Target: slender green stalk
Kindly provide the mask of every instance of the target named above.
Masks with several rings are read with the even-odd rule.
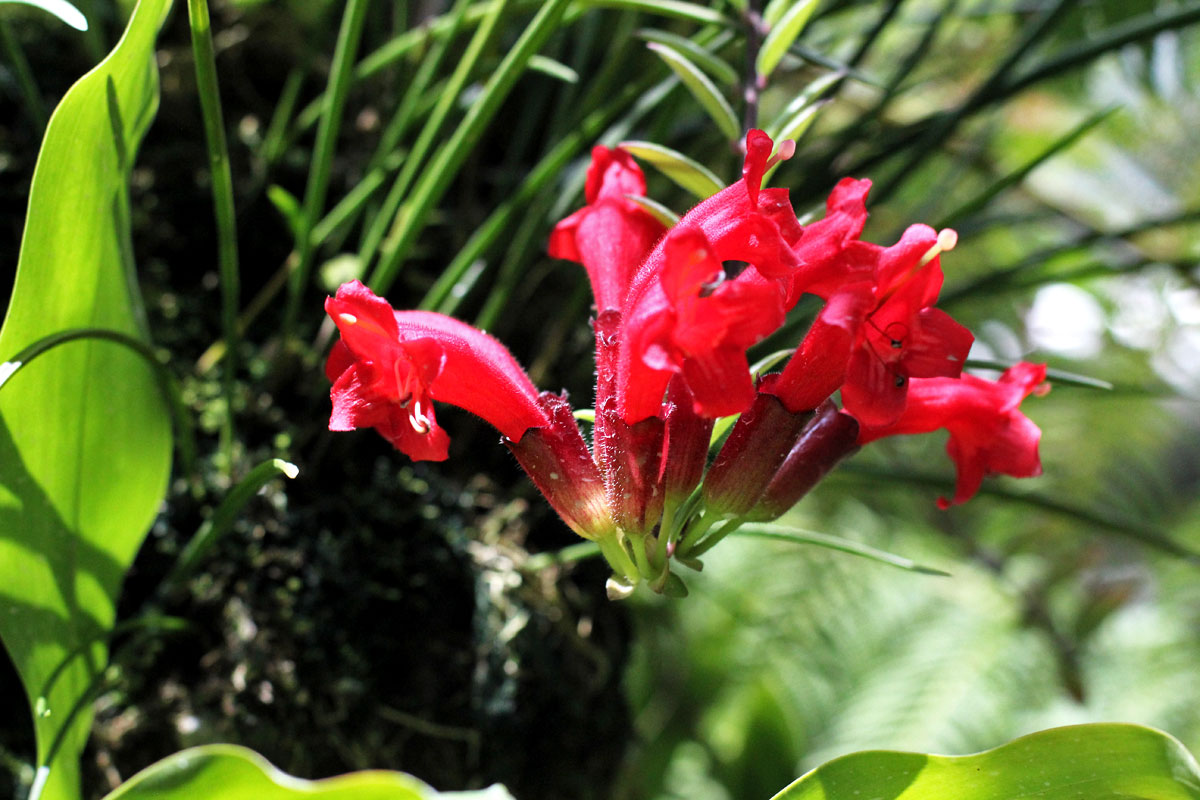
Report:
[[[615,534],[610,534],[596,540],[602,554],[618,576],[622,577],[627,580],[630,584],[635,585],[641,580],[640,572],[629,552],[617,538]]]
[[[503,59],[449,140],[444,143],[416,186],[393,232],[393,246],[383,257],[368,282],[378,293],[385,293],[394,281],[415,238],[424,227],[433,208],[446,191],[487,124],[511,91],[532,55],[536,53],[557,25],[568,4],[568,0],[548,0]]]
[[[389,228],[397,224],[401,216],[401,206],[421,167],[425,165],[427,155],[434,145],[451,110],[467,83],[478,62],[493,36],[506,6],[504,1],[493,6],[492,13],[483,20],[442,91],[437,104],[431,112],[386,197],[380,211],[370,223],[359,251],[359,258],[364,267],[371,264],[377,255]]]
[[[647,552],[645,536],[631,535],[627,537],[632,551],[634,562],[641,577],[647,580],[654,580],[660,573],[652,565]]]
[[[1118,242],[1148,231],[1179,225],[1200,222],[1200,209],[1192,209],[1176,215],[1147,221],[1116,231],[1092,231],[1072,241],[1037,251],[1009,266],[991,270],[984,276],[963,286],[956,287],[944,293],[939,301],[939,306],[945,308],[967,299],[1014,287],[1022,274],[1031,269],[1042,266],[1058,256],[1085,248],[1101,242]]]
[[[705,514],[692,519],[685,529],[680,537],[676,550],[679,555],[690,556],[693,548],[707,532],[717,521],[717,517],[711,514]]]
[[[684,555],[693,558],[697,558],[705,553],[727,536],[739,528],[744,522],[739,518],[727,520],[719,527],[714,530],[702,540],[689,547]]]
[[[1008,96],[1048,78],[1089,62],[1098,56],[1129,44],[1150,38],[1164,31],[1178,29],[1200,22],[1200,4],[1193,2],[1176,9],[1161,8],[1153,10],[1113,26],[1066,49],[1004,85],[1004,94]]]
[[[522,565],[524,569],[535,572],[557,565],[567,564],[601,555],[601,548],[595,541],[584,541],[575,544],[569,545],[557,551],[538,553],[530,556]]]
[[[44,131],[48,120],[48,114],[24,51],[5,19],[0,18],[0,44],[6,60],[13,68],[26,110],[39,132]]]
[[[202,525],[178,557],[173,568],[159,586],[160,595],[179,585],[195,568],[199,562],[232,527],[242,509],[267,482],[281,475],[294,479],[299,472],[296,466],[280,459],[273,458],[259,464],[246,475],[227,495],[214,512],[211,518]]]
[[[298,254],[294,270],[289,278],[289,289],[284,321],[284,331],[287,336],[292,332],[304,291],[307,287],[313,258],[314,248],[310,235],[324,206],[335,148],[342,121],[342,116],[365,20],[369,0],[347,0],[338,36],[322,109],[303,205],[301,236],[297,244]]]
[[[288,126],[294,112],[304,80],[304,71],[294,67],[288,74],[263,138],[261,152],[263,160],[269,165],[276,163],[286,150],[288,142]]]
[[[1200,566],[1200,552],[1174,540],[1163,530],[1150,521],[1133,519],[1108,511],[1088,509],[1032,492],[1010,490],[998,484],[984,485],[978,493],[982,496],[990,496],[1067,517],[1091,527],[1135,540],[1194,565]],[[908,472],[901,474],[878,467],[856,463],[845,463],[827,480],[848,481],[871,485],[873,491],[879,491],[889,483],[895,486],[913,485],[953,491],[954,479],[931,474]]]
[[[210,166],[213,201],[217,232],[217,253],[221,288],[223,337],[227,348],[222,381],[226,410],[220,433],[220,448],[227,476],[233,473],[233,430],[236,360],[238,340],[237,315],[240,293],[236,222],[232,179],[224,128],[207,0],[188,0],[188,12],[198,89]]]

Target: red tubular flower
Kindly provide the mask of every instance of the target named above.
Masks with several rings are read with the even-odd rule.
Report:
[[[743,179],[697,205],[653,248],[632,282],[625,302],[619,344],[617,386],[619,414],[631,424],[660,413],[665,390],[672,375],[681,374],[692,394],[697,412],[709,418],[746,410],[755,396],[744,351],[783,323],[785,293],[782,281],[799,265],[791,249],[802,233],[784,189],[761,189],[761,180],[769,162],[773,142],[765,133],[756,130],[748,133]],[[735,262],[745,270],[734,276],[725,270],[726,262]]]
[[[862,244],[858,241],[867,217],[865,201],[872,184],[870,180],[862,179],[844,178],[835,187],[827,200],[825,217],[803,228],[801,236],[792,247],[800,268],[790,277],[787,302],[789,309],[798,300],[801,294],[808,293],[827,299],[846,283],[874,277],[874,259],[864,260],[859,253],[847,252]]]
[[[866,281],[860,281],[844,288],[833,296],[818,315],[799,347],[777,379],[762,387],[760,391],[776,395],[789,411],[794,413],[814,409],[842,386],[854,343],[870,305],[874,300],[873,284]]]
[[[722,266],[703,234],[693,229],[670,232],[660,250],[664,262],[657,278],[627,311],[620,340],[617,386],[620,415],[630,423],[659,414],[667,385],[673,374],[680,374],[688,386],[698,412],[711,418],[741,412],[753,401],[754,391],[745,354],[747,348],[781,326],[784,319],[781,290],[778,284],[737,280],[721,282]]]
[[[586,206],[557,224],[550,238],[548,249],[550,256],[580,263],[586,268],[592,288],[598,313],[620,308],[632,278],[649,250],[665,231],[664,226],[637,204],[627,199],[627,195],[644,196],[646,188],[643,173],[629,154],[621,150],[598,146],[593,149],[585,187]]]
[[[1021,401],[1030,394],[1048,391],[1045,365],[1021,362],[1008,369],[996,383],[965,374],[956,379],[944,377],[912,380],[909,389],[907,406],[898,419],[886,426],[862,426],[857,440],[860,445],[891,435],[927,433],[944,427],[951,434],[946,451],[957,465],[956,491],[952,499],[939,498],[938,504],[942,509],[965,502],[977,492],[986,474],[1002,473],[1017,477],[1032,477],[1042,474],[1038,451],[1041,430],[1018,409]]]
[[[445,460],[449,438],[436,422],[432,401],[448,402],[485,419],[510,440],[519,441],[529,428],[549,425],[550,417],[540,404],[536,388],[506,348],[490,336],[466,324],[440,314],[418,311],[397,312],[357,280],[339,287],[336,297],[327,299],[324,307],[343,335],[331,352],[325,370],[333,385],[330,430],[342,431],[371,426],[413,460]]]
[[[848,365],[842,395],[844,406],[865,426],[876,427],[888,425],[904,411],[909,378],[958,377],[973,341],[972,334],[943,311],[933,308],[943,281],[938,251],[952,249],[955,237],[952,231],[937,233],[926,225],[914,225],[906,230],[900,242],[886,249],[879,248],[874,308],[868,312],[858,332]]]

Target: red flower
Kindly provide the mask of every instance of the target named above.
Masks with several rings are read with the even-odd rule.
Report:
[[[952,248],[956,237],[952,231],[937,233],[926,225],[914,225],[907,229],[899,243],[888,248],[878,248],[875,301],[859,329],[847,368],[842,395],[844,407],[864,425],[878,427],[893,422],[904,410],[909,378],[958,377],[973,341],[972,334],[943,311],[933,308],[943,281],[938,252]]]
[[[788,307],[793,306],[802,293],[809,293],[827,299],[845,284],[874,277],[874,258],[864,259],[861,253],[846,252],[866,243],[857,241],[867,218],[865,203],[872,181],[844,178],[835,187],[827,200],[825,217],[803,228],[802,235],[792,248],[800,267],[789,280]]]
[[[504,346],[485,333],[444,315],[420,311],[397,312],[357,280],[340,287],[335,298],[326,298],[325,309],[341,331],[342,339],[334,346],[326,364],[326,374],[333,382],[330,430],[343,431],[371,426],[413,460],[446,460],[449,437],[437,424],[432,401],[448,402],[485,419],[509,439],[517,442],[529,428],[549,425],[550,418],[539,403],[537,389]]]
[[[965,374],[956,379],[944,377],[912,380],[909,388],[907,405],[903,413],[889,425],[877,427],[862,426],[858,440],[860,445],[891,435],[927,433],[944,427],[950,434],[947,451],[957,467],[956,491],[951,501],[941,497],[937,503],[943,508],[965,502],[977,492],[986,474],[1002,473],[1017,477],[1032,477],[1042,474],[1038,450],[1041,430],[1018,409],[1021,401],[1031,393],[1041,394],[1048,390],[1045,366],[1023,362],[1008,369],[996,383]]]
[[[773,143],[765,133],[755,130],[747,135],[743,179],[695,206],[652,250],[634,278],[624,304],[619,341],[617,384],[619,414],[631,424],[660,413],[665,390],[672,375],[681,374],[693,397],[696,411],[707,418],[742,412],[753,402],[754,392],[745,355],[746,349],[779,327],[784,319],[785,279],[799,266],[792,248],[802,233],[784,189],[761,189],[761,178],[769,163]]]
[[[598,313],[620,308],[632,278],[648,251],[666,230],[662,224],[634,202],[627,199],[627,195],[644,196],[646,187],[643,173],[627,152],[598,146],[593,149],[585,187],[586,206],[558,223],[551,236],[548,248],[550,256],[583,264],[588,273]]]

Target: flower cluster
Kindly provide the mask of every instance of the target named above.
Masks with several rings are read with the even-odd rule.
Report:
[[[615,571],[609,591],[617,596],[644,581],[660,592],[683,591],[670,562],[698,567],[696,559],[740,523],[778,519],[845,456],[877,438],[946,429],[958,477],[953,498],[938,500],[942,508],[971,498],[986,474],[1037,475],[1039,430],[1017,408],[1024,397],[1045,387],[1045,365],[1017,364],[994,383],[961,372],[974,337],[935,304],[943,279],[939,255],[955,247],[956,233],[915,224],[888,248],[861,240],[870,181],[843,179],[830,194],[824,219],[801,226],[785,189],[762,188],[763,174],[780,157],[767,134],[754,129],[746,138],[743,178],[708,198],[668,229],[633,199],[646,194],[643,174],[628,152],[595,147],[586,183],[586,205],[557,225],[548,244],[551,256],[583,264],[595,296],[596,387],[590,448],[565,397],[539,391],[504,346],[483,332],[438,313],[394,310],[359,282],[347,283],[324,306],[342,334],[326,362],[332,389],[331,431],[372,427],[414,460],[445,460],[449,438],[436,422],[434,401],[456,404],[491,423],[556,512],[578,535],[595,541]],[[804,294],[821,298],[825,304],[782,371],[756,378],[748,365],[746,350],[781,327],[788,312]],[[714,436],[715,419],[738,416],[726,436]]]

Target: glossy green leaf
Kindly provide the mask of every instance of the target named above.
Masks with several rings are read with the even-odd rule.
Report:
[[[0,633],[35,710],[38,770],[34,790],[44,798],[71,798],[79,796],[78,759],[89,725],[88,695],[106,660],[105,639],[113,624],[115,601],[125,572],[156,513],[166,488],[171,452],[170,419],[151,366],[139,355],[113,342],[88,338],[67,343],[40,356],[0,389]],[[112,53],[68,91],[49,122],[35,171],[12,299],[0,335],[0,358],[8,358],[47,336],[72,328],[107,329],[146,340],[144,316],[136,290],[129,237],[128,179],[137,147],[157,108],[157,74],[153,60],[155,40],[170,0],[143,0],[133,12],[127,31]]]
[[[679,51],[656,43],[651,43],[646,46],[653,51],[671,68],[726,137],[732,140],[740,139],[740,125],[730,104],[708,77],[694,64]]]
[[[818,0],[800,0],[789,7],[779,20],[773,24],[763,43],[756,60],[756,70],[759,75],[765,77],[770,75],[804,28],[818,5]]]
[[[871,751],[847,755],[820,766],[777,794],[773,800],[966,800],[1016,800],[1021,797],[1042,800],[1130,800],[1193,800],[1200,797],[1200,768],[1189,752],[1175,739],[1151,728],[1122,724],[1090,724],[1045,730],[978,754],[953,757],[886,751]]]
[[[9,3],[19,3],[33,6],[41,9],[53,15],[71,27],[84,32],[88,29],[88,22],[82,12],[66,0],[0,0],[0,4]]]
[[[480,791],[438,793],[416,778],[398,772],[364,771],[316,781],[302,780],[283,773],[252,750],[230,745],[209,745],[181,751],[147,768],[106,796],[104,800],[191,800],[198,797],[207,800],[289,800],[293,798],[313,798],[317,800],[512,800],[511,795],[498,784]]]
[[[638,141],[625,141],[620,144],[621,148],[658,169],[674,182],[700,199],[704,199],[720,191],[723,186],[719,178],[704,166],[682,154],[664,146],[648,142]]]

